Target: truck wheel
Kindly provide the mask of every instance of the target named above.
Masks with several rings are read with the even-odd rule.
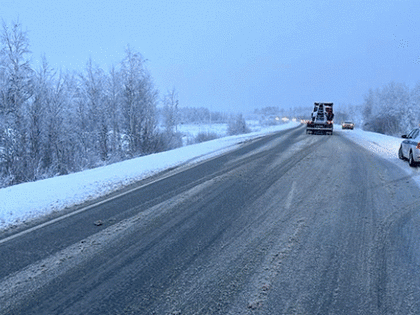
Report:
[[[398,155],[399,159],[404,160],[404,157],[402,151],[402,147],[401,145],[398,151]]]
[[[416,166],[416,162],[414,160],[412,151],[411,150],[409,156],[409,160],[408,162],[411,167],[415,167]]]

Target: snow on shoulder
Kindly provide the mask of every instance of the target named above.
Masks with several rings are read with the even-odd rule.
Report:
[[[338,128],[334,129],[341,134],[375,154],[393,163],[404,171],[413,178],[420,188],[420,168],[413,168],[408,165],[407,161],[400,160],[398,157],[398,150],[403,139],[398,137],[389,136],[377,133],[365,131],[357,128],[353,130],[341,130]]]
[[[232,136],[183,147],[173,150],[141,157],[81,172],[13,186],[0,189],[0,230],[12,227],[42,216],[50,214],[78,204],[104,196],[118,189],[158,173],[166,169],[178,166],[187,163],[195,163],[224,153],[237,147],[241,142],[274,132],[295,127],[300,124],[291,122],[286,124],[263,128],[259,131],[237,136]]]

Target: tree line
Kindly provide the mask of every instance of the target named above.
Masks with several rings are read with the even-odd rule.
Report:
[[[44,56],[38,69],[34,69],[30,63],[29,38],[18,21],[9,26],[3,22],[0,40],[1,45],[0,58],[0,187],[66,174],[138,156],[168,149],[172,144],[168,136],[174,129],[169,122],[164,131],[160,131],[157,124],[157,105],[159,101],[159,94],[150,74],[145,67],[145,59],[138,53],[127,45],[123,60],[106,72],[89,59],[82,73],[53,70]],[[172,91],[172,95],[165,96],[164,103],[168,110],[175,110],[178,102],[176,93]]]
[[[105,71],[89,59],[82,72],[52,69],[44,55],[40,66],[36,69],[32,66],[27,32],[23,30],[20,22],[12,22],[9,27],[3,20],[0,38],[0,188],[24,182],[33,181],[71,173],[112,163],[139,156],[171,149],[182,146],[182,136],[177,130],[177,125],[183,123],[231,123],[229,131],[233,134],[249,131],[242,116],[235,116],[217,112],[212,112],[205,108],[178,108],[178,95],[174,88],[161,98],[145,65],[145,60],[140,53],[127,46],[123,58],[118,64]]]
[[[363,126],[364,130],[376,132],[389,135],[398,136],[405,133],[415,127],[419,126],[420,120],[420,81],[411,89],[405,84],[392,81],[380,88],[374,89],[370,89],[364,97],[364,101],[362,106]]]

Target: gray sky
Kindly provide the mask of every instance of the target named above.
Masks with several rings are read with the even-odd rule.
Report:
[[[364,0],[334,1],[214,0],[210,1],[186,0],[171,1],[165,0],[121,0],[117,1],[75,0],[70,1],[52,0],[0,0],[0,17],[9,25],[18,18],[24,29],[28,30],[34,66],[43,52],[52,67],[74,70],[83,69],[89,57],[106,70],[123,58],[124,48],[128,44],[143,55],[157,87],[163,93],[174,87],[179,93],[180,106],[205,107],[219,111],[247,111],[268,106],[289,107],[310,105],[315,101],[331,101],[337,104],[361,104],[368,89],[379,87],[393,80],[411,86],[420,81],[420,3],[416,1],[384,1]]]

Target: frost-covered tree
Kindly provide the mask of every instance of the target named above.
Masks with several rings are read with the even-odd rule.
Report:
[[[238,115],[233,116],[229,122],[228,123],[228,132],[227,130],[228,135],[236,135],[248,133],[250,132],[250,130],[246,123],[245,119],[244,119],[242,114],[238,114]]]
[[[420,82],[417,82],[417,83],[413,89],[411,90],[410,97],[409,107],[406,114],[407,116],[408,121],[406,122],[408,130],[418,126],[420,125]]]
[[[50,175],[61,175],[66,174],[69,172],[66,153],[67,149],[65,137],[68,137],[66,125],[65,127],[66,120],[67,90],[66,92],[67,83],[67,79],[61,71],[57,77],[49,88],[49,92],[46,109],[46,133],[45,156],[45,165]]]
[[[404,84],[392,82],[383,87],[380,94],[379,101],[381,106],[376,116],[382,120],[383,124],[383,131],[388,134],[395,135],[400,133],[403,128],[405,128],[403,120],[407,112],[407,106],[409,103],[409,88]]]
[[[114,66],[110,69],[105,86],[106,93],[105,104],[106,109],[105,110],[109,121],[109,125],[111,134],[110,141],[110,157],[111,161],[115,161],[119,160],[122,156],[121,126],[122,119],[121,102],[121,98],[122,88],[121,84],[120,75]]]
[[[144,98],[142,110],[141,131],[141,154],[149,154],[155,152],[156,148],[157,124],[157,119],[156,110],[158,99],[158,90],[154,86],[152,79],[149,73],[146,71],[144,79]]]
[[[3,27],[0,35],[1,47],[0,55],[1,55],[1,102],[0,108],[2,117],[1,144],[2,148],[1,173],[9,176],[14,184],[28,180],[27,176],[28,172],[28,142],[26,128],[25,116],[26,106],[33,93],[33,82],[34,72],[31,67],[29,61],[30,59],[29,40],[19,21],[12,23],[11,27],[7,26],[3,21]]]
[[[140,54],[134,51],[128,46],[125,53],[125,57],[121,64],[122,98],[122,114],[124,118],[124,128],[129,144],[129,153],[131,156],[148,153],[152,151],[154,136],[155,138],[157,125],[156,118],[156,107],[158,92],[154,87],[150,76],[144,67],[144,60]]]
[[[89,151],[90,167],[94,166],[98,158],[102,161],[107,161],[109,152],[108,143],[108,133],[109,127],[106,104],[105,87],[106,80],[104,71],[96,65],[95,66],[90,58],[86,65],[85,74],[79,75],[82,82],[80,89],[80,96],[86,104],[86,109],[89,119],[86,125],[86,142],[88,143]]]
[[[373,130],[372,121],[371,121],[374,108],[378,106],[377,95],[378,95],[378,91],[376,91],[376,92],[371,89],[369,89],[368,93],[364,96],[363,111],[363,116],[364,126],[363,126],[365,130]]]
[[[50,100],[50,93],[52,81],[54,74],[47,61],[45,55],[43,55],[41,66],[35,73],[33,94],[31,102],[28,102],[27,113],[27,118],[29,153],[29,159],[28,163],[30,167],[28,170],[28,177],[35,180],[36,179],[43,178],[43,170],[45,167],[46,159],[49,153],[46,148],[47,140],[46,134],[47,110]]]
[[[370,89],[368,95],[365,96],[364,109],[364,129],[380,133],[392,135],[396,135],[404,131],[412,124],[407,117],[410,111],[410,94],[409,89],[405,84],[390,82],[390,83],[374,91]]]
[[[121,76],[123,84],[123,97],[122,101],[123,115],[125,119],[124,129],[129,143],[129,152],[133,155],[137,153],[140,147],[140,121],[141,119],[140,114],[142,102],[143,86],[142,78],[144,74],[143,63],[143,59],[139,54],[133,53],[129,47],[127,46],[125,58],[122,63]]]
[[[178,95],[175,89],[173,89],[164,96],[163,101],[163,107],[164,131],[163,136],[164,148],[171,149],[182,146],[182,135],[177,132],[177,127],[179,119],[178,110]]]
[[[162,141],[163,135],[158,133],[157,127],[156,110],[158,94],[150,74],[144,66],[145,61],[140,54],[127,47],[125,56],[119,65],[106,73],[89,59],[83,72],[56,71],[50,67],[44,55],[40,67],[35,71],[31,68],[30,61],[29,41],[19,22],[12,23],[10,27],[3,23],[0,33],[0,188],[9,185],[78,171],[131,157],[168,149],[167,143]],[[177,102],[175,92],[172,101]]]
[[[164,124],[165,130],[168,134],[172,134],[177,131],[176,130],[178,122],[178,97],[177,93],[175,89],[173,89],[167,93],[164,97],[163,102],[163,106]]]

